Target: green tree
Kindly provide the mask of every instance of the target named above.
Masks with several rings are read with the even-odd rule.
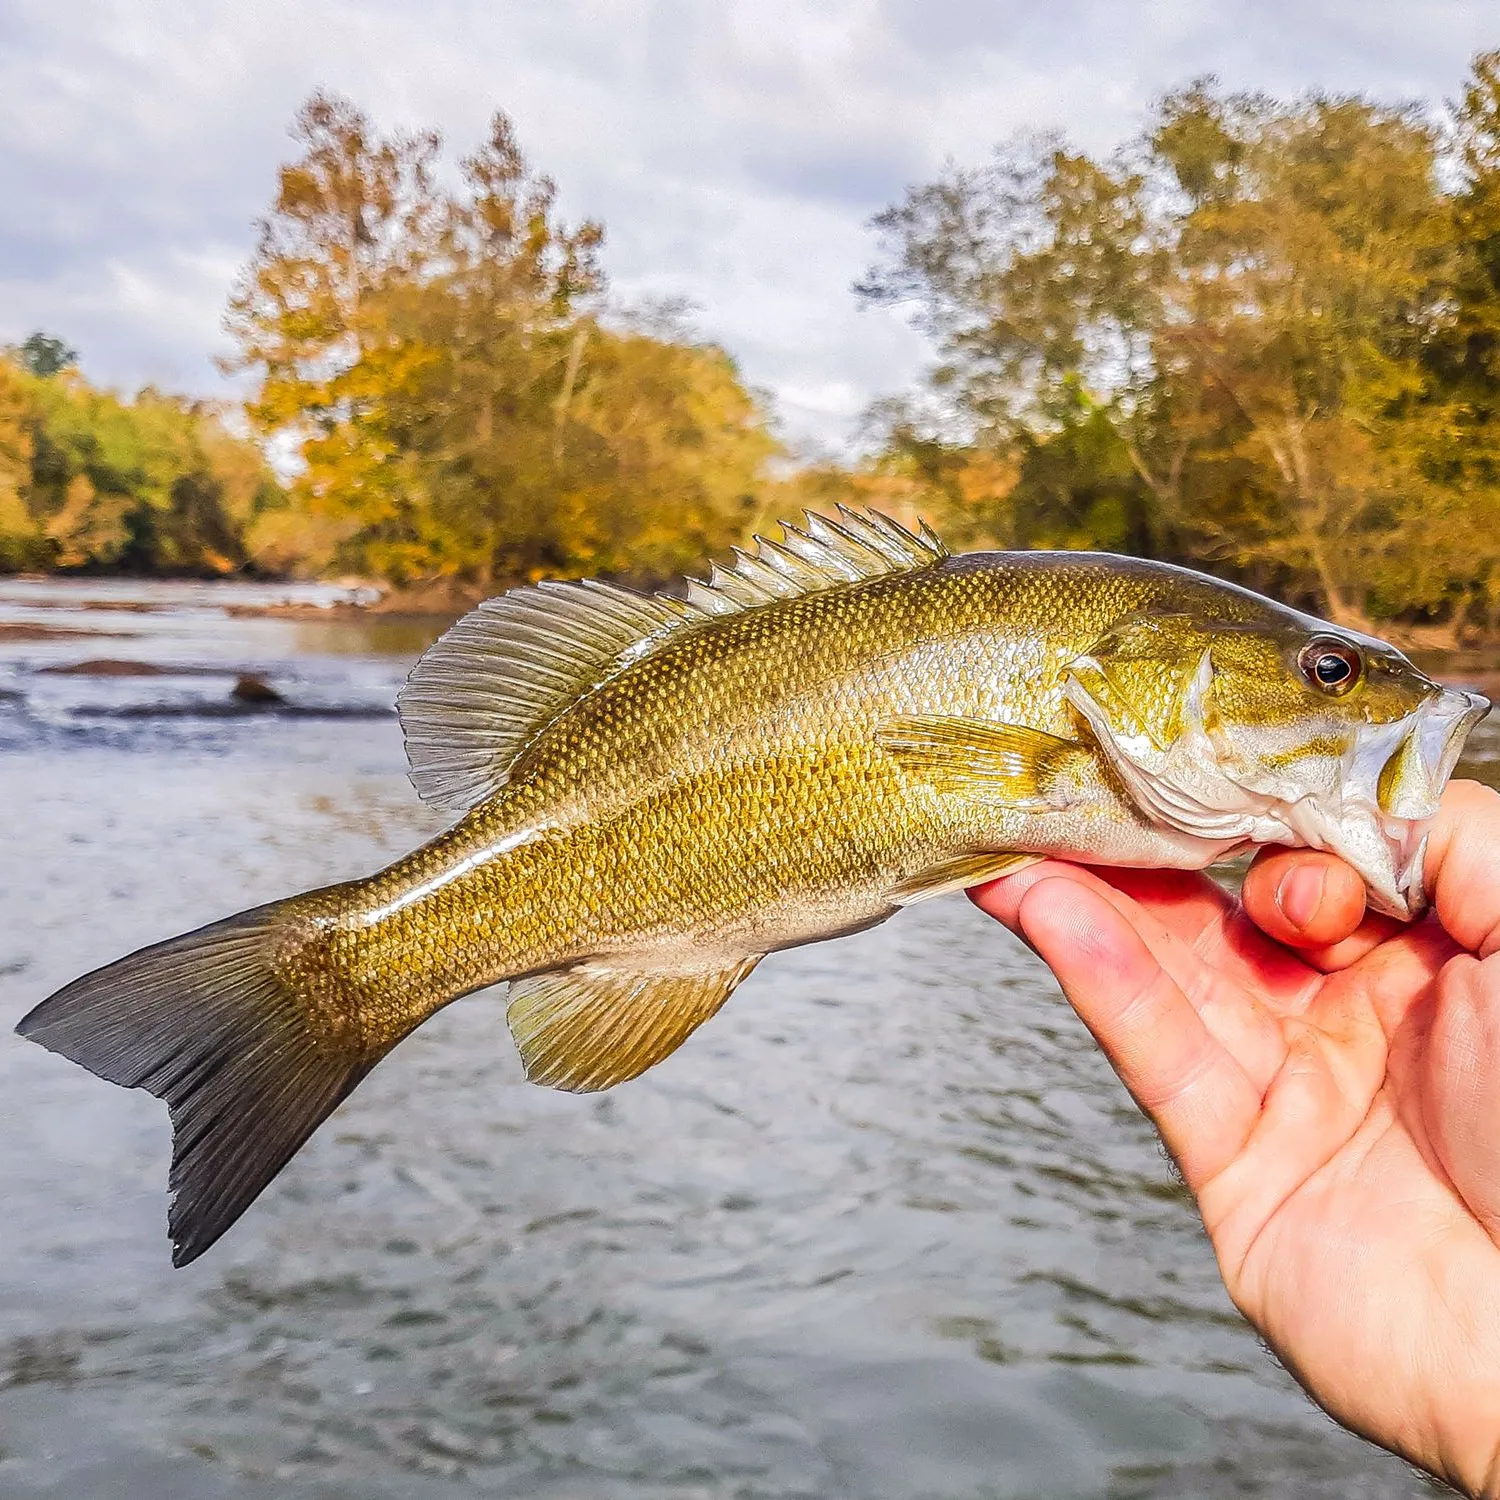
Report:
[[[1479,58],[1451,139],[1417,109],[1314,94],[1290,103],[1224,92],[1202,80],[1164,98],[1145,137],[1106,163],[1079,156],[1056,141],[1008,147],[983,171],[952,171],[879,216],[884,259],[858,288],[867,299],[910,304],[941,350],[928,392],[947,443],[1012,454],[1018,478],[993,529],[1024,543],[1100,544],[1207,562],[1351,621],[1400,613],[1456,618],[1493,605],[1500,546],[1495,517],[1494,353],[1500,320],[1500,200],[1496,58]],[[1445,166],[1455,153],[1461,167],[1459,192]]]
[[[17,349],[20,365],[32,374],[42,378],[47,378],[77,366],[78,353],[61,339],[36,330]]]

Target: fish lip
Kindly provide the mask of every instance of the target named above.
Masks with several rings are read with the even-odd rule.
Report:
[[[1444,785],[1452,773],[1473,730],[1491,711],[1492,703],[1488,697],[1468,689],[1445,687],[1439,700],[1455,697],[1463,700],[1463,708],[1453,705],[1453,722],[1444,741],[1438,764],[1438,785]]]
[[[1381,761],[1398,752],[1414,737],[1433,800],[1416,816],[1394,817],[1381,808],[1376,790],[1380,767],[1375,768],[1375,780],[1362,775],[1347,792],[1339,818],[1326,820],[1320,845],[1349,863],[1365,881],[1370,910],[1405,921],[1417,920],[1430,906],[1425,884],[1425,855],[1439,800],[1472,730],[1490,710],[1491,704],[1482,694],[1446,686],[1414,712],[1406,731]]]

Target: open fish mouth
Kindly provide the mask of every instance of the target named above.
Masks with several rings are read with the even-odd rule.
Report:
[[[1441,794],[1458,761],[1471,731],[1490,710],[1490,701],[1479,693],[1445,687],[1392,729],[1390,737],[1372,732],[1353,751],[1337,809],[1311,806],[1308,833],[1322,834],[1306,842],[1342,857],[1366,880],[1370,910],[1405,920],[1419,918],[1430,904],[1423,879],[1427,842]]]

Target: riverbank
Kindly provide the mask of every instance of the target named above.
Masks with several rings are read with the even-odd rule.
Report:
[[[200,579],[159,579],[139,575],[65,574],[0,574],[0,589],[12,596],[31,594],[40,609],[55,602],[88,610],[104,609],[125,612],[158,612],[188,600],[221,607],[233,617],[313,621],[333,619],[386,618],[452,622],[488,598],[522,585],[527,580],[498,581],[486,587],[450,578],[401,585],[354,576],[322,581],[227,578]],[[1490,631],[1471,625],[1394,620],[1360,623],[1358,628],[1385,640],[1414,656],[1480,658],[1500,656],[1500,629]],[[0,625],[0,639],[21,639],[19,626]],[[669,587],[665,580],[641,587]]]

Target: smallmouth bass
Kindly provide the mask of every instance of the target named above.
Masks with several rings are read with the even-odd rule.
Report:
[[[420,661],[397,702],[414,782],[423,798],[456,816],[449,830],[377,874],[259,907],[125,957],[64,987],[20,1022],[19,1032],[122,1086],[142,1087],[169,1102],[174,1134],[169,1225],[175,1265],[187,1264],[220,1237],[380,1058],[439,1008],[481,988],[508,981],[507,1020],[531,1080],[568,1090],[595,1091],[637,1076],[681,1045],[768,953],[878,924],[909,903],[978,883],[1046,854],[1103,864],[1197,869],[1252,843],[1302,844],[1339,853],[1365,877],[1374,909],[1409,918],[1423,910],[1422,853],[1439,795],[1486,700],[1433,682],[1391,647],[1186,569],[1096,553],[949,553],[926,527],[913,534],[876,513],[841,510],[838,521],[812,516],[674,598],[592,581],[531,585],[487,602],[458,622]]]

